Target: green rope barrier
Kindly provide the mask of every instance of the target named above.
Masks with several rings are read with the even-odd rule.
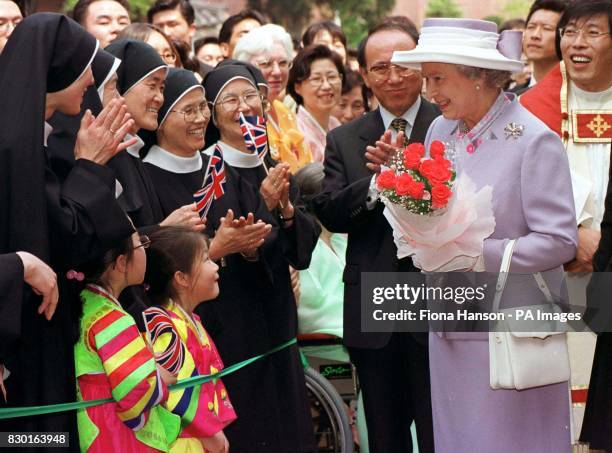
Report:
[[[29,416],[55,413],[87,408],[104,404],[114,402],[114,398],[104,398],[106,399],[88,400],[84,401],[40,406],[18,407],[0,408],[0,420],[5,419]],[[204,384],[211,381],[235,372],[263,358],[297,343],[297,339],[294,338],[264,353],[229,366],[217,373],[206,375],[197,376],[181,380],[169,386],[169,391],[172,391]]]

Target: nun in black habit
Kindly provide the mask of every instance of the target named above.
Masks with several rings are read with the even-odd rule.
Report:
[[[245,66],[250,73],[252,77],[255,81],[258,89],[263,99],[264,107],[264,111],[267,111],[268,99],[267,99],[269,88],[266,80],[262,72],[254,65],[250,63],[240,60],[230,59],[226,59],[222,61],[216,66],[223,67],[221,66],[232,65]]]
[[[132,227],[115,199],[115,179],[112,172],[101,164],[122,148],[121,140],[132,124],[124,121],[119,101],[115,102],[107,113],[95,119],[88,113],[81,124],[83,132],[74,149],[78,159],[62,184],[48,166],[45,143],[46,120],[57,110],[67,114],[78,114],[84,93],[93,80],[90,66],[98,46],[97,41],[75,22],[65,16],[51,13],[39,13],[26,18],[13,33],[0,57],[0,98],[2,102],[0,113],[0,254],[26,250],[51,265],[58,274],[99,254],[125,235]],[[0,398],[0,405],[19,406],[40,405],[76,401],[74,373],[71,300],[60,299],[55,315],[50,322],[36,312],[42,300],[26,286],[19,300],[11,301],[18,307],[8,319],[0,319],[0,332],[20,326],[11,341],[0,344],[0,360],[12,373],[5,383],[8,403]],[[0,421],[0,431],[16,431],[69,432],[71,450],[79,449],[74,411],[47,415]]]
[[[128,39],[122,39],[111,44],[105,50],[122,60],[117,72],[117,91],[125,99],[128,111],[136,123],[130,135],[136,139],[137,143],[127,149],[127,153],[117,156],[109,162],[109,166],[114,169],[121,187],[118,200],[138,228],[142,231],[162,225],[178,225],[188,227],[200,232],[205,227],[196,212],[193,200],[186,206],[179,207],[170,213],[164,214],[155,195],[155,189],[149,176],[144,170],[141,159],[146,153],[145,143],[141,137],[145,135],[149,136],[158,128],[159,111],[164,101],[163,93],[168,67],[157,53],[154,48],[144,42]]]
[[[247,151],[238,122],[239,112],[249,115],[262,115],[263,108],[256,82],[248,68],[241,65],[220,66],[209,73],[203,82],[212,112],[212,121],[208,126],[207,138],[215,134],[221,138],[206,151],[211,152],[216,144],[221,148],[224,157],[227,182],[224,195],[213,203],[207,218],[207,231],[212,235],[230,208],[238,217],[253,213],[256,219],[272,225],[272,230],[256,253],[235,253],[225,257],[226,265],[219,270],[220,295],[216,300],[200,305],[197,310],[214,340],[225,363],[231,364],[265,352],[295,337],[297,332],[296,304],[289,275],[289,266],[299,269],[307,269],[319,232],[316,222],[299,203],[297,191],[290,182],[287,168],[281,164],[266,171],[258,156]],[[294,345],[223,378],[239,418],[225,430],[233,452],[301,452],[314,450],[313,429],[305,390],[304,375],[297,346]]]
[[[193,202],[193,195],[203,184],[205,168],[200,151],[204,145],[204,132],[211,116],[205,99],[204,90],[191,71],[180,69],[170,68],[164,90],[164,101],[159,111],[159,128],[151,138],[153,142],[144,159],[144,166],[152,181],[155,188],[154,196],[159,200],[163,215],[167,216],[177,208]]]
[[[121,61],[104,50],[99,48],[91,66],[94,79],[94,84],[88,87],[83,97],[83,102],[81,106],[81,112],[77,115],[67,115],[56,111],[47,122],[54,128],[47,140],[49,160],[51,167],[62,182],[75,164],[74,151],[77,133],[86,110],[89,109],[93,115],[97,116],[110,101],[118,96],[116,89],[116,71]]]
[[[164,102],[159,111],[160,122],[158,130],[151,137],[152,143],[143,160],[144,166],[152,181],[155,188],[155,195],[161,207],[163,215],[169,215],[179,207],[193,205],[193,194],[202,187],[206,170],[207,157],[200,152],[204,145],[204,133],[210,119],[210,112],[205,96],[204,89],[190,70],[171,68],[167,76],[164,94]],[[247,220],[233,219],[233,213],[225,214],[228,226],[221,225],[215,233],[215,237],[210,244],[209,255],[213,260],[218,260],[231,253],[248,252],[256,246],[263,244],[263,240],[272,228],[263,222],[254,223],[252,217]]]
[[[121,60],[117,73],[117,90],[126,100],[128,111],[134,119],[135,125],[129,135],[138,141],[128,148],[126,153],[119,154],[107,164],[114,170],[121,187],[118,200],[138,228],[156,224],[164,220],[157,200],[149,195],[155,193],[151,180],[143,170],[140,153],[145,143],[137,134],[140,129],[153,130],[157,129],[158,110],[163,102],[163,89],[168,68],[154,48],[143,42],[129,39],[122,39],[109,45],[105,50]]]

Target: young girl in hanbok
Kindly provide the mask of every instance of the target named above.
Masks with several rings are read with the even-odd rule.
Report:
[[[169,443],[175,438],[179,428],[179,419],[158,405],[168,397],[167,384],[176,380],[157,364],[151,351],[139,332],[134,320],[123,308],[118,300],[120,294],[128,286],[142,283],[145,274],[146,258],[144,250],[150,242],[146,236],[139,236],[132,229],[118,245],[75,270],[68,271],[67,276],[77,286],[85,286],[80,294],[83,312],[79,323],[80,337],[74,348],[78,400],[92,400],[113,397],[114,402],[78,410],[77,415],[80,449],[89,452],[136,452],[167,451]],[[174,436],[166,433],[174,430]]]
[[[149,297],[155,305],[144,311],[147,334],[152,345],[158,363],[180,380],[196,376],[216,373],[224,367],[212,339],[208,335],[199,318],[193,311],[200,303],[213,299],[218,296],[218,266],[209,259],[205,235],[180,227],[163,227],[151,235],[151,246],[148,251],[148,263],[146,277]],[[216,379],[199,386],[172,391],[163,406],[181,417],[181,433],[170,449],[174,452],[227,452],[230,446],[222,430],[237,417],[221,380]]]

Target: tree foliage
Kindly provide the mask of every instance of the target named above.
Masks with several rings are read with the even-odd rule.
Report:
[[[504,6],[502,10],[502,15],[506,21],[507,20],[526,17],[533,1],[529,0],[509,0]]]
[[[504,19],[500,16],[496,15],[491,15],[483,18],[483,20],[491,21],[492,22],[496,23],[498,27],[502,24],[503,20]]]
[[[366,36],[369,29],[380,22],[384,17],[388,16],[395,4],[395,0],[332,0],[330,6],[339,13],[343,29],[347,37],[348,43],[350,47],[356,48],[360,41]]]
[[[356,47],[362,38],[366,36],[368,29],[379,22],[383,17],[387,16],[395,4],[395,0],[249,0],[248,6],[266,13],[272,21],[285,27],[292,36],[299,38],[304,30],[311,21],[311,10],[316,8],[323,12],[327,19],[332,19],[335,13],[338,13],[350,47]]]
[[[303,29],[307,26],[310,21],[310,14],[312,7],[318,2],[311,0],[248,0],[248,6],[264,13],[269,16],[270,20],[274,23],[281,25],[295,38],[300,38]]]
[[[450,17],[455,18],[462,17],[462,13],[461,9],[457,3],[453,0],[430,0],[428,3],[426,13],[426,17]]]

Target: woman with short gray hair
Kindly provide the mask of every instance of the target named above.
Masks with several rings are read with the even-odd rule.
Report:
[[[268,87],[267,133],[272,157],[276,160],[290,164],[293,173],[303,166],[311,162],[312,158],[310,149],[304,141],[304,137],[298,128],[295,115],[283,102],[286,92],[289,70],[292,64],[293,46],[291,38],[282,26],[271,24],[267,24],[249,32],[238,41],[233,54],[233,58],[253,64],[260,69],[266,80]]]
[[[254,65],[261,71],[268,85],[267,101],[271,104],[277,99],[283,101],[284,93],[287,84],[288,72],[291,66],[293,51],[293,46],[290,35],[281,26],[274,24],[267,24],[251,31],[239,39],[232,55],[233,59],[246,62]]]

